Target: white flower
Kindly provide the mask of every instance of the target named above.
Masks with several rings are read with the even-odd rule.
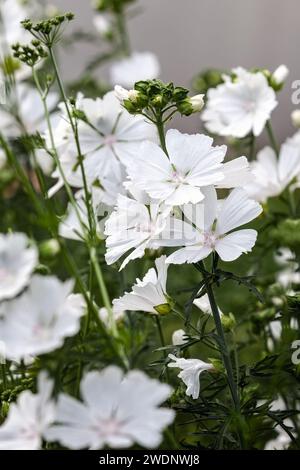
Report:
[[[23,233],[15,233],[6,235],[0,234],[0,301],[4,299],[10,299],[14,297],[28,284],[30,277],[38,262],[38,256],[37,249],[33,246],[29,246],[29,240]]]
[[[129,100],[133,102],[135,102],[138,96],[139,96],[139,92],[137,90],[131,89],[133,90],[128,90],[120,86],[121,85],[117,85],[114,87],[114,91],[115,95],[119,101],[123,104],[125,100]]]
[[[199,94],[189,98],[189,100],[192,106],[194,112],[200,112],[204,106],[204,94]]]
[[[261,202],[265,202],[268,198],[280,195],[293,180],[297,176],[300,174],[300,146],[293,145],[290,139],[281,146],[279,157],[278,160],[275,153],[271,147],[266,147],[259,152],[257,156],[257,161],[252,162],[251,167],[251,172],[253,176],[253,181],[245,186],[245,189],[250,196]]]
[[[132,287],[132,291],[129,293],[126,292],[122,297],[113,301],[114,308],[123,311],[127,310],[148,312],[154,314],[159,314],[157,307],[163,306],[168,303],[168,297],[166,292],[166,288],[168,265],[166,265],[166,256],[162,256],[155,260],[156,269],[152,268],[148,271],[142,280],[138,279],[136,280],[136,284]]]
[[[81,295],[77,294],[71,294],[73,287],[73,281],[60,282],[56,277],[35,275],[32,279],[28,290],[16,299],[2,304],[0,317],[1,337],[5,344],[7,357],[13,359],[18,360],[30,355],[37,355],[50,352],[62,346],[65,338],[75,335],[79,331],[80,325],[80,319],[84,312],[85,304]]]
[[[95,28],[101,37],[105,37],[109,35],[112,31],[112,22],[111,18],[107,15],[98,13],[99,14],[94,15],[93,21]]]
[[[293,284],[300,284],[300,274],[297,270],[297,262],[295,261],[296,255],[288,248],[280,248],[274,257],[275,260],[281,267],[280,271],[277,273],[276,278],[277,282],[285,288],[289,287]]]
[[[133,250],[125,259],[122,264],[120,269],[123,269],[129,261],[143,256],[146,248],[155,249],[162,245],[161,237],[167,224],[167,217],[170,210],[160,208],[158,204],[151,204],[149,207],[135,200],[119,195],[116,209],[110,216],[105,225],[105,235],[107,235],[106,243],[107,251],[105,256],[107,264],[113,264],[127,252]]]
[[[172,344],[175,346],[179,346],[184,344],[188,341],[186,337],[186,333],[183,329],[179,329],[175,331],[174,331],[172,335]]]
[[[49,427],[55,421],[55,405],[51,398],[53,383],[43,371],[38,378],[38,393],[34,394],[28,390],[22,392],[19,396],[16,403],[11,403],[7,419],[0,428],[0,450],[37,450],[41,449],[44,434]]]
[[[291,113],[291,117],[292,123],[296,128],[300,128],[300,109],[296,109]]]
[[[207,293],[199,298],[195,299],[193,302],[194,305],[198,308],[205,314],[212,315],[212,311],[208,296]],[[218,307],[219,315],[222,316],[223,314]]]
[[[102,183],[102,179],[106,178],[112,181],[120,181],[124,173],[124,165],[138,153],[139,146],[144,139],[157,141],[157,133],[154,126],[146,122],[142,116],[132,116],[123,108],[113,92],[109,92],[101,99],[92,100],[79,96],[76,103],[76,108],[81,110],[90,122],[78,121],[78,129],[81,148],[84,158],[83,163],[87,180],[90,185],[98,181]],[[81,189],[83,186],[81,169],[78,163],[78,154],[71,128],[66,116],[63,114],[54,133],[62,168],[70,185]],[[59,173],[56,169],[52,176],[58,178],[58,182],[52,190],[51,194],[64,185]],[[46,144],[51,148],[48,135]]]
[[[289,74],[289,69],[286,67],[287,66],[282,64],[274,71],[271,78],[274,83],[278,86],[282,85],[285,81],[287,78]]]
[[[202,116],[206,126],[209,131],[223,136],[231,136],[239,138],[243,138],[251,132],[256,136],[260,135],[271,115],[271,113],[277,105],[276,96],[274,91],[268,84],[266,77],[261,72],[251,73],[240,67],[233,70],[235,77],[233,81],[227,76],[224,77],[225,82],[214,89],[209,90],[207,96],[207,106]]]
[[[70,203],[69,203],[66,216],[59,226],[59,233],[61,237],[80,241],[84,241],[89,227],[89,221],[88,210],[83,192],[84,191],[79,191],[75,196],[76,208]],[[104,227],[105,221],[111,212],[110,207],[103,202],[109,200],[106,196],[104,189],[93,187],[91,194],[91,204],[92,214],[95,221],[97,235],[99,239],[103,238]],[[99,222],[98,217],[102,217]]]
[[[110,71],[110,80],[112,85],[118,84],[127,88],[132,88],[137,81],[158,78],[160,73],[160,66],[157,58],[152,52],[135,52],[130,56],[122,59],[113,64]]]
[[[0,46],[3,50],[4,45],[12,46],[14,44],[18,42],[23,43],[27,43],[30,38],[30,34],[22,27],[21,22],[32,15],[36,9],[38,2],[26,2],[19,0],[1,0],[0,5],[1,26],[0,35]]]
[[[152,142],[145,142],[141,145],[139,153],[134,159],[128,160],[127,171],[130,178],[136,187],[147,192],[151,198],[161,200],[166,204],[172,206],[198,202],[204,199],[203,188],[214,184],[227,185],[227,179],[222,170],[227,166],[222,164],[226,153],[226,146],[212,147],[213,138],[199,134],[192,135],[182,134],[176,130],[168,130],[166,137],[166,142],[169,158],[161,148]],[[235,171],[243,176],[244,158],[235,160],[234,170],[230,161],[230,172]]]
[[[2,131],[6,137],[14,137],[18,136],[26,131],[29,135],[35,134],[38,131],[44,133],[46,126],[44,111],[41,97],[36,89],[24,83],[20,83],[13,89],[7,99],[7,103],[0,106],[0,123]],[[58,97],[57,93],[51,92],[48,94],[47,101],[48,109],[51,110],[55,107]],[[12,109],[15,109],[17,102],[18,104],[18,115],[20,120],[15,119]]]
[[[51,441],[58,441],[63,445],[71,449],[77,449],[88,448],[92,450],[100,449],[106,446],[113,448],[126,448],[131,446],[135,443],[147,448],[156,448],[162,440],[162,430],[174,420],[174,411],[158,406],[169,397],[171,390],[169,386],[149,378],[142,371],[130,371],[125,377],[121,369],[111,366],[100,372],[88,372],[81,382],[81,390],[82,402],[64,394],[59,395],[57,412],[58,424],[53,426],[47,433],[47,439]]]
[[[167,355],[173,362],[168,362],[168,367],[177,368],[182,369],[178,376],[184,383],[187,386],[186,393],[187,396],[191,396],[193,399],[197,399],[199,397],[200,389],[200,374],[204,371],[213,369],[213,365],[202,361],[198,359],[189,359],[179,358],[171,354]]]
[[[194,221],[196,227],[194,239],[187,239],[185,248],[179,249],[167,258],[167,263],[177,264],[188,263],[195,263],[205,258],[215,250],[223,261],[232,261],[238,258],[241,254],[251,251],[255,243],[257,236],[257,232],[251,229],[233,230],[255,219],[262,211],[261,206],[256,202],[249,199],[246,192],[239,188],[233,190],[227,198],[221,204],[218,212],[218,204],[216,192],[213,188],[206,189],[206,196],[204,204],[204,219]],[[187,231],[183,227],[182,232]]]

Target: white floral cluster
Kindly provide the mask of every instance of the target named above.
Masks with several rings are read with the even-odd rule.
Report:
[[[27,391],[21,392],[16,404],[11,405],[7,419],[0,429],[0,449],[4,450],[13,449],[24,450],[41,448],[43,440],[58,441],[63,445],[73,449],[87,448],[98,449],[108,445],[112,447],[130,447],[134,442],[149,448],[158,446],[162,438],[162,430],[172,422],[174,417],[174,411],[158,407],[170,396],[171,388],[147,377],[143,372],[132,371],[126,375],[117,367],[109,367],[100,372],[90,372],[81,380],[81,394],[83,402],[78,401],[70,396],[62,394],[55,401],[52,397],[53,383],[44,372],[40,373],[37,394]],[[33,273],[38,263],[38,251],[23,234],[17,233],[0,236],[0,336],[5,348],[6,359],[16,362],[22,360],[33,361],[37,356],[54,351],[62,346],[65,339],[78,333],[81,319],[85,312],[85,303],[81,294],[72,294],[74,281],[63,282],[52,276],[41,276]]]

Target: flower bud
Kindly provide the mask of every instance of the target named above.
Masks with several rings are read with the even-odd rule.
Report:
[[[60,246],[57,240],[53,239],[49,239],[41,243],[39,249],[41,256],[45,257],[46,258],[51,258],[56,256],[60,251]]]
[[[289,74],[289,72],[288,68],[284,65],[280,65],[273,73],[271,77],[270,82],[271,85],[275,91],[279,91],[282,87],[286,79]]]
[[[186,333],[183,329],[179,329],[175,331],[174,331],[172,335],[172,344],[175,346],[179,346],[185,344],[187,341],[187,339],[185,339],[186,335]]]
[[[226,332],[233,330],[236,325],[236,321],[234,315],[231,313],[227,314],[223,314],[221,317],[221,320],[223,327]]]
[[[179,112],[183,115],[188,116],[196,112],[200,112],[202,109],[204,105],[204,98],[203,100],[204,95],[202,94],[198,94],[200,95],[196,95],[193,97],[189,97],[183,100],[177,104],[177,108]]]
[[[139,92],[136,90],[128,90],[122,87],[123,86],[116,85],[114,89],[115,95],[118,100],[122,103],[123,105],[125,100],[128,100],[134,103],[135,102],[136,102],[139,96]]]
[[[291,113],[291,117],[292,123],[296,128],[300,128],[300,109],[296,109]]]

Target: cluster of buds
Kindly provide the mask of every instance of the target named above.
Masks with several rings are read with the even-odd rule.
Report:
[[[108,12],[117,13],[121,13],[128,3],[132,3],[136,0],[94,0],[93,5],[95,9],[101,12],[110,11]]]
[[[47,53],[39,40],[35,39],[31,43],[31,45],[21,45],[18,43],[12,46],[13,54],[15,58],[31,67],[33,67],[41,60],[47,57]]]
[[[197,95],[193,97],[188,96],[189,91],[182,87],[177,86],[175,87],[173,83],[166,84],[159,80],[155,79],[153,80],[141,81],[137,82],[132,90],[127,90],[117,85],[115,88],[115,94],[127,111],[132,114],[138,114],[143,113],[144,110],[150,110],[162,114],[173,107],[182,115],[188,116],[193,113],[198,112],[203,108],[204,104],[203,95]]]
[[[52,18],[41,21],[34,24],[30,19],[27,19],[21,22],[21,23],[25,30],[29,31],[33,36],[44,44],[48,46],[52,46],[58,39],[60,37],[59,33],[61,27],[63,23],[71,21],[75,18],[73,13],[67,13],[62,15],[58,15]]]

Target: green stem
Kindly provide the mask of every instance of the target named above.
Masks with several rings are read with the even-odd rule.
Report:
[[[116,15],[118,32],[119,32],[120,42],[120,48],[122,52],[125,56],[129,56],[130,55],[130,51],[129,36],[127,31],[126,22],[126,16],[124,11],[121,11]]]
[[[1,364],[2,377],[3,385],[3,391],[6,391],[7,387],[6,371],[6,367],[5,364]]]
[[[204,262],[201,262],[203,270],[203,276],[205,283],[206,290],[209,300],[218,336],[219,342],[220,350],[227,375],[227,378],[233,402],[236,410],[239,411],[240,409],[240,403],[237,385],[235,381],[229,352],[223,328],[218,307],[215,298],[214,294],[213,289],[207,276],[205,272]]]
[[[161,115],[158,115],[156,121],[156,125],[158,132],[159,137],[162,150],[168,155],[168,153],[166,145],[165,134],[164,127],[164,123]]]
[[[272,121],[268,120],[266,126],[267,131],[269,136],[270,142],[275,152],[277,157],[279,156],[279,147],[276,140],[274,132],[272,127],[271,122]]]

